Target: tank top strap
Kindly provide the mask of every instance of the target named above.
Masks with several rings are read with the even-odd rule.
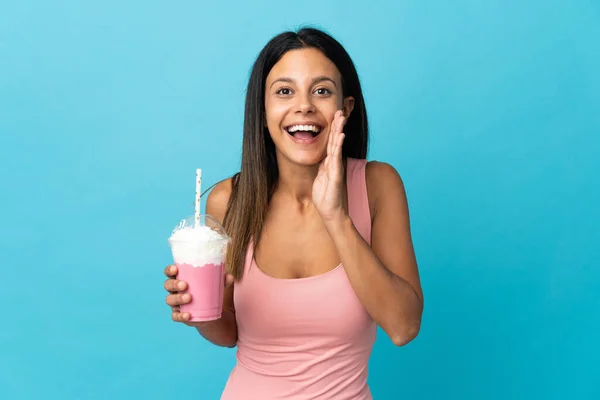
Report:
[[[371,245],[371,231],[372,223],[367,191],[366,178],[366,171],[367,159],[358,159],[348,158],[346,167],[348,199],[348,211],[354,225],[365,241]]]

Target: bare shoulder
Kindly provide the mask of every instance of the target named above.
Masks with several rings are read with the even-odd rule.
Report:
[[[398,184],[402,183],[400,176],[398,172],[393,166],[388,163],[377,161],[368,161],[366,168],[366,173],[367,181],[372,183],[379,184],[384,183],[390,183],[394,181]]]
[[[388,163],[377,161],[371,161],[367,163],[365,174],[370,207],[374,216],[384,200],[392,198],[401,202],[406,202],[406,195],[403,181],[398,171],[393,166]]]
[[[211,215],[216,218],[222,223],[226,213],[230,197],[232,192],[233,178],[228,178],[219,182],[215,186],[210,192],[207,198],[206,209],[206,213]]]

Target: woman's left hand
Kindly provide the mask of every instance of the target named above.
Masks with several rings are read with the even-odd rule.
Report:
[[[346,120],[343,115],[343,111],[337,111],[334,117],[328,139],[327,154],[323,161],[321,162],[317,176],[314,181],[312,191],[312,197],[313,203],[317,209],[325,223],[333,221],[341,216],[345,213],[343,201],[343,184],[344,168],[342,160],[342,147],[345,136],[342,131]]]

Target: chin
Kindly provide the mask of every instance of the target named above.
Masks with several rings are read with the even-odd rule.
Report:
[[[318,166],[325,157],[325,155],[319,154],[299,154],[295,156],[293,160],[296,164],[309,167],[310,166]]]
[[[321,151],[310,151],[294,149],[289,149],[279,154],[281,156],[290,163],[299,166],[305,167],[309,167],[318,166],[324,158],[325,158],[326,154],[325,150]]]

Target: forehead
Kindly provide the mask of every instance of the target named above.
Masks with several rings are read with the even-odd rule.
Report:
[[[282,77],[288,77],[300,82],[319,76],[327,76],[335,80],[336,82],[340,80],[340,74],[335,64],[320,51],[312,48],[307,48],[288,51],[273,67],[267,77],[267,83]]]

